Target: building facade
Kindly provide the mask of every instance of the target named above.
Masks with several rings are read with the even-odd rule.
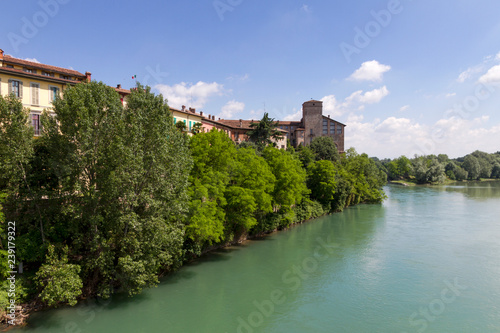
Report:
[[[192,135],[192,131],[193,127],[196,123],[202,123],[203,117],[203,113],[197,113],[195,108],[191,108],[187,109],[184,104],[180,110],[172,107],[169,108],[172,114],[173,118],[174,124],[178,122],[184,122],[186,130],[188,133],[188,135]]]
[[[303,103],[302,108],[303,118],[299,121],[277,121],[277,128],[283,133],[283,138],[275,143],[279,148],[287,148],[287,139],[293,147],[309,145],[315,137],[327,136],[332,138],[336,145],[339,153],[344,153],[344,137],[346,125],[332,119],[328,116],[323,115],[323,101],[312,100]],[[251,130],[250,124],[258,121],[250,120],[226,120],[220,119],[216,121],[214,117],[209,116],[209,121],[204,120],[204,127],[206,126],[208,130],[214,127],[226,131],[232,140],[236,143],[248,140],[247,132]]]
[[[40,135],[40,116],[44,109],[50,110],[56,97],[61,96],[62,92],[66,89],[67,85],[74,85],[81,82],[90,82],[91,78],[91,73],[87,72],[83,74],[77,71],[20,59],[4,54],[4,51],[0,49],[0,94],[4,96],[13,94],[22,101],[23,106],[30,109],[30,121],[35,131],[35,135]]]

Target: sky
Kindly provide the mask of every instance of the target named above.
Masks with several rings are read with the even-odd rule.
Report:
[[[266,111],[277,120],[300,120],[302,103],[311,99],[322,100],[325,114],[346,125],[345,146],[355,148],[358,152],[381,158],[445,153],[452,157],[460,157],[477,150],[493,153],[500,150],[500,4],[497,0],[431,0],[285,1],[240,0],[154,1],[2,0],[0,48],[12,56],[91,73],[93,79],[110,85],[131,88],[138,82],[151,86],[156,93],[161,93],[172,107],[179,108],[183,105],[225,119],[260,119]]]

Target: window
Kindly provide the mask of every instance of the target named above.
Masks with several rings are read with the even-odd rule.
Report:
[[[14,80],[9,80],[9,95],[14,93],[15,97],[22,98],[23,96],[23,85],[22,81]]]
[[[50,73],[48,72],[42,71],[42,74],[43,76],[54,77],[54,73]]]
[[[313,129],[310,129],[310,135],[313,135]]]
[[[338,125],[337,128],[337,134],[342,134],[342,126]]]
[[[328,120],[324,119],[323,122],[323,134],[328,134]]]
[[[333,123],[330,123],[330,134],[335,134],[335,123],[331,122]]]
[[[294,126],[291,126],[291,130],[293,131],[294,130]]]
[[[7,68],[14,68],[13,65],[6,65]]]
[[[37,73],[36,70],[29,68],[23,68],[23,71],[27,73],[31,73],[35,74]]]
[[[32,83],[30,84],[31,88],[31,104],[34,105],[39,105],[39,91],[40,85],[37,83]]]
[[[38,136],[39,134],[40,136],[40,115],[38,114],[32,114],[31,117],[31,122],[34,129],[34,134]]]
[[[288,126],[285,126],[285,129],[288,129]]]
[[[72,77],[71,76],[63,75],[61,73],[60,78],[63,79],[68,80],[72,80]]]
[[[59,96],[59,88],[54,86],[49,86],[49,102],[52,102],[56,100]]]

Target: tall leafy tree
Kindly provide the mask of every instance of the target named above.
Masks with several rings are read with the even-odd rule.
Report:
[[[309,165],[307,171],[307,185],[311,192],[311,198],[318,201],[325,207],[330,210],[331,203],[334,199],[336,184],[336,172],[334,164],[328,160],[320,160]]]
[[[286,151],[284,151],[271,147],[266,147],[263,152],[263,156],[269,165],[276,179],[275,187],[273,193],[273,205],[275,210],[289,211],[293,205],[300,203],[302,200],[309,192],[306,185],[306,173],[302,166],[300,161],[293,155]]]
[[[252,142],[256,143],[259,149],[263,149],[265,146],[273,144],[273,140],[280,140],[283,136],[277,128],[278,124],[279,123],[274,121],[274,119],[269,117],[268,113],[264,113],[263,118],[258,122],[251,124],[252,130],[247,133],[249,138]]]
[[[479,178],[481,174],[481,166],[477,158],[473,155],[467,155],[464,159],[464,161],[462,165],[463,169],[467,171],[469,179],[474,179],[472,180],[479,179]]]
[[[189,189],[190,201],[188,225],[186,227],[186,236],[194,243],[194,247],[198,249],[222,241],[224,237],[225,207],[227,203],[224,194],[230,179],[230,171],[233,167],[236,150],[233,142],[224,132],[213,129],[207,133],[201,133],[192,137],[190,143],[190,149],[194,164],[189,179],[190,184]]]
[[[339,162],[340,158],[336,144],[334,142],[333,138],[325,136],[321,136],[319,137],[315,137],[312,141],[309,146],[311,150],[315,153],[315,157],[317,161],[320,160],[328,160],[334,162]]]
[[[157,284],[160,268],[179,265],[183,238],[183,228],[179,221],[186,207],[187,171],[191,166],[185,137],[174,129],[171,115],[161,95],[156,97],[150,90],[139,85],[129,96],[127,108],[123,109],[118,95],[113,89],[101,83],[92,82],[87,84],[80,84],[65,90],[63,98],[54,103],[55,117],[44,117],[47,145],[52,161],[52,166],[60,182],[60,202],[64,202],[61,220],[72,221],[69,225],[72,254],[81,256],[82,277],[85,282],[85,293],[107,296],[117,287],[131,294],[139,293],[143,288]]]
[[[274,190],[276,179],[271,169],[263,157],[257,155],[255,149],[249,148],[242,148],[237,150],[235,157],[235,164],[231,171],[231,182],[225,194],[227,202],[226,211],[227,221],[229,225],[229,230],[236,233],[248,232],[260,220],[264,218],[265,214],[272,212],[272,195]]]

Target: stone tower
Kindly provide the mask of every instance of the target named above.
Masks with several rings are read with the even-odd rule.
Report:
[[[322,136],[322,121],[323,101],[311,100],[310,101],[304,102],[302,106],[303,114],[303,123],[305,130],[305,136],[304,140],[306,145],[310,144],[314,137]]]

